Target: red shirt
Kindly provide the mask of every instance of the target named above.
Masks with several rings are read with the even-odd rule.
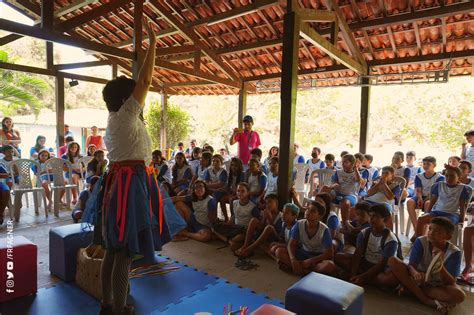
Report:
[[[97,135],[97,136],[90,135],[88,145],[94,144],[97,148],[97,149],[101,149],[102,147],[102,137],[101,135]]]
[[[256,131],[245,131],[236,135],[234,139],[238,142],[238,156],[242,161],[243,165],[247,165],[249,161],[251,156],[250,151],[254,149],[260,147],[261,143],[259,135]]]

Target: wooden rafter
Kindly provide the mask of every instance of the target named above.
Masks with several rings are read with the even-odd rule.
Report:
[[[306,23],[301,23],[300,28],[300,35],[308,41],[329,55],[336,60],[340,62],[346,66],[350,69],[360,74],[367,74],[367,67],[362,65],[348,55],[341,51],[313,29]]]
[[[362,65],[363,73],[367,75],[367,65],[365,59],[362,54],[354,37],[348,25],[345,17],[343,13],[336,2],[337,1],[331,0],[325,1],[331,9],[335,12],[341,32],[342,37],[344,38],[345,42],[353,56],[355,60],[357,60],[360,65]]]
[[[99,60],[97,61],[82,62],[74,63],[58,64],[53,67],[57,70],[77,69],[78,68],[92,67],[108,65],[112,64],[108,61],[103,60]]]
[[[97,2],[97,0],[78,0],[62,7],[54,12],[55,17],[59,17],[75,11],[76,10],[80,9],[95,2]]]
[[[202,45],[197,35],[192,30],[187,27],[171,14],[169,12],[159,1],[155,0],[150,0],[150,2],[160,13],[167,22],[182,33],[193,43],[202,50],[202,52],[208,56],[216,66],[224,72],[231,80],[238,81],[238,80],[234,72],[226,65],[223,62],[213,51],[206,46]]]
[[[99,44],[80,38],[68,36],[44,29],[41,29],[3,19],[0,19],[0,29],[25,36],[30,36],[39,39],[72,46],[103,54],[115,56],[127,59],[133,59],[133,54],[127,51],[113,47]]]
[[[307,9],[297,9],[295,11],[300,19],[300,21],[307,22],[333,22],[336,20],[336,16],[334,12],[321,10]]]
[[[195,45],[184,45],[182,46],[175,46],[163,48],[157,48],[156,51],[156,55],[157,57],[161,56],[174,55],[179,54],[194,53],[197,49]]]
[[[373,48],[368,35],[367,31],[364,28],[362,31],[363,36],[372,57],[373,59],[374,57],[374,53]],[[363,21],[362,17],[360,13],[359,7],[356,2],[356,0],[351,0],[350,3],[353,10],[356,14],[359,20],[359,21]]]

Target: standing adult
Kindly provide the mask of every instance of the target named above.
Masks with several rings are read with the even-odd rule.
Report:
[[[21,139],[20,132],[12,127],[14,127],[13,120],[9,117],[5,117],[2,121],[2,128],[0,134],[1,145],[10,145],[13,147],[14,151],[14,155],[17,157],[21,157],[21,150],[19,147],[20,142],[21,144]]]
[[[95,145],[97,149],[101,150],[104,149],[104,145],[103,138],[98,132],[98,127],[96,126],[92,126],[91,129],[91,135],[88,136],[86,140],[86,146],[84,147],[88,148],[90,144],[94,144]]]
[[[70,131],[70,126],[67,124],[65,124],[64,127],[64,135],[65,139],[67,137],[72,137],[73,139],[74,135],[72,131]]]
[[[97,198],[99,202],[94,209],[99,212],[96,216],[101,222],[95,222],[95,240],[101,239],[106,250],[101,269],[102,299],[100,314],[134,314],[133,306],[126,305],[129,271],[133,256],[142,255],[145,260],[154,259],[156,251],[161,250],[161,246],[171,240],[172,232],[167,222],[182,222],[180,228],[184,229],[186,225],[171,205],[170,209],[166,203],[167,197],[159,187],[153,172],[149,172],[146,167],[148,161],[152,156],[151,148],[152,144],[141,116],[145,101],[152,79],[154,69],[156,45],[156,36],[149,23],[144,23],[149,39],[149,46],[136,81],[132,79],[121,76],[108,82],[102,92],[109,114],[104,141],[108,150],[109,167],[105,176],[103,188]]]
[[[230,146],[238,142],[238,151],[237,155],[242,161],[243,165],[247,165],[249,161],[251,156],[250,152],[254,149],[260,147],[261,143],[259,135],[257,132],[252,130],[253,124],[253,118],[248,115],[243,118],[243,124],[244,128],[235,128],[232,135],[230,139]]]
[[[54,157],[54,153],[53,148],[49,147],[49,148],[45,146],[46,141],[46,137],[41,135],[38,135],[36,141],[35,146],[31,147],[30,152],[30,157],[31,159],[35,159],[37,158],[40,151],[42,150],[46,150],[51,154],[49,155]]]

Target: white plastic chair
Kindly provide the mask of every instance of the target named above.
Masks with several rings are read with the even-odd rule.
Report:
[[[304,163],[300,163],[295,165],[296,172],[295,187],[295,191],[297,195],[300,202],[303,202],[304,199],[306,194],[306,190],[305,183],[306,175],[310,167],[309,165]]]
[[[312,172],[310,176],[309,183],[309,189],[308,196],[312,197],[315,193],[319,192],[322,186],[328,186],[331,184],[331,180],[334,173],[334,170],[330,169],[317,169]],[[317,179],[317,184],[316,186],[315,179]]]
[[[86,187],[87,187],[86,179],[87,175],[87,170],[88,164],[95,158],[91,156],[82,156],[78,161],[78,163],[80,167],[81,176],[81,180],[79,182],[79,187],[81,191]]]
[[[404,212],[403,214],[404,209],[403,208],[401,199],[403,191],[406,185],[406,180],[402,177],[397,177],[399,176],[395,177],[393,181],[399,185],[400,189],[400,193],[394,198],[398,200],[398,206],[397,204],[396,206],[394,201],[393,204],[394,211],[392,214],[392,220],[394,223],[397,236],[399,236],[399,232],[403,232],[404,228]]]
[[[69,210],[71,210],[70,203],[71,205],[71,197],[70,193],[72,189],[78,189],[78,185],[72,184],[68,184],[62,173],[67,170],[72,178],[72,165],[70,161],[58,158],[52,158],[46,161],[45,166],[49,180],[52,174],[53,182],[49,182],[53,194],[54,204],[54,215],[59,217],[60,197],[61,190],[65,190],[66,194],[66,205]]]
[[[45,191],[42,186],[37,186],[38,182],[37,180],[35,186],[32,175],[33,173],[32,167],[35,166],[37,171],[40,170],[40,164],[32,160],[26,159],[20,159],[12,161],[10,165],[10,170],[13,181],[12,192],[14,195],[14,215],[15,221],[19,221],[20,216],[21,202],[22,195],[29,192],[33,192],[35,213],[39,213],[40,200],[38,198],[38,193],[43,193],[43,198],[46,218],[48,215],[48,210]],[[15,180],[16,176],[18,179],[18,184]]]

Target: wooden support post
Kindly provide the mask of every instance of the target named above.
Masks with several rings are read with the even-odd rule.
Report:
[[[56,99],[56,131],[57,137],[56,142],[58,150],[64,143],[64,136],[65,114],[65,98],[64,81],[64,77],[59,74],[56,77],[55,85]]]
[[[369,120],[370,102],[370,94],[371,86],[361,86],[361,96],[360,119],[360,131],[359,152],[360,152],[365,154],[367,149],[368,137]],[[368,84],[370,79],[366,77],[362,77],[362,84]]]
[[[160,120],[161,124],[160,131],[160,142],[161,150],[164,156],[167,157],[167,138],[166,123],[167,119],[166,114],[168,106],[168,102],[169,98],[165,90],[161,95],[161,113]]]
[[[42,0],[41,3],[41,28],[46,29],[52,30],[53,29],[54,17],[54,0]]]
[[[142,55],[142,43],[143,35],[142,28],[143,6],[143,0],[134,0],[134,22],[133,41],[134,59],[132,63],[132,69],[133,79],[138,80],[138,75],[140,68],[140,63]]]
[[[300,23],[292,5],[294,1],[288,1],[288,11],[284,16],[283,52],[281,80],[281,104],[280,127],[280,140],[279,144],[280,152],[278,187],[278,194],[280,207],[289,201],[289,193],[292,183],[294,147],[295,116],[296,110],[297,88],[298,60]]]
[[[47,69],[52,70],[54,67],[54,57],[53,42],[46,42],[46,65]]]
[[[244,82],[242,82],[241,87],[239,91],[238,108],[238,126],[239,128],[243,128],[243,121],[242,123],[243,118],[247,111],[247,95],[248,83]]]
[[[337,19],[336,20],[336,21],[332,23],[331,24],[330,41],[334,46],[336,46],[338,41],[338,37],[339,27]]]
[[[113,63],[112,66],[112,79],[113,79],[117,78],[118,74],[118,65],[115,63]]]

